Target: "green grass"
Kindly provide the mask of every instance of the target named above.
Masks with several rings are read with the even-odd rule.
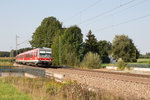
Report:
[[[106,66],[114,66],[114,64],[112,63],[102,63],[101,66],[103,66],[104,69]]]
[[[138,59],[137,63],[148,64],[150,64],[150,59]]]
[[[15,58],[13,57],[0,57],[0,66],[12,66],[15,60]]]
[[[130,62],[127,64],[144,64],[142,65],[150,64],[150,59],[138,59],[137,62],[130,63]],[[114,64],[112,63],[103,63],[102,65],[103,67],[110,66],[114,66]]]
[[[1,78],[0,80],[0,100],[31,100],[31,98],[26,94],[22,93],[10,84],[11,83],[2,82]]]
[[[137,62],[133,63],[127,63],[130,64],[134,64],[138,67],[143,66],[144,67],[145,66],[149,66],[150,68],[150,59],[138,59]]]
[[[138,59],[138,61],[150,61],[150,59]]]

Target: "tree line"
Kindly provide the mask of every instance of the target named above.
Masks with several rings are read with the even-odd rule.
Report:
[[[39,26],[35,31],[32,36],[32,39],[33,40],[29,41],[32,47],[45,47],[52,48],[53,52],[53,64],[56,65],[68,65],[75,66],[79,64],[83,59],[85,55],[89,52],[95,53],[99,55],[101,60],[102,60],[102,63],[109,63],[110,61],[109,55],[110,56],[112,56],[115,60],[121,59],[126,62],[136,62],[138,57],[139,57],[139,52],[135,45],[134,44],[132,39],[125,35],[116,35],[112,43],[110,41],[102,40],[98,41],[94,34],[93,34],[91,30],[90,29],[88,33],[86,36],[85,42],[83,42],[83,35],[81,29],[77,26],[76,25],[68,27],[62,27],[62,23],[54,17],[47,17],[46,19],[45,17]]]
[[[0,51],[0,57],[9,57],[10,56],[10,52],[2,51]]]
[[[9,57],[14,57],[18,54],[22,53],[29,50],[30,50],[34,49],[30,47],[26,48],[22,48],[16,51],[17,50],[12,49],[9,54],[10,54]]]
[[[140,54],[140,58],[146,58],[150,59],[150,52],[145,54]]]

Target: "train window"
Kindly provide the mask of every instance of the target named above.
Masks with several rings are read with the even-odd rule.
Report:
[[[42,58],[51,58],[52,56],[52,52],[49,50],[43,50],[39,51],[39,56]]]
[[[33,52],[31,52],[30,55],[30,57],[33,57]]]
[[[29,58],[29,53],[28,54],[27,52],[26,57]]]

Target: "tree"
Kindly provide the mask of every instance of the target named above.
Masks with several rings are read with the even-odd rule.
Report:
[[[59,30],[55,36],[55,39],[54,37],[52,46],[53,52],[53,64],[56,65],[66,64],[72,66],[76,65],[80,60],[80,50],[81,46],[83,39],[82,41],[83,36],[81,32],[81,29],[79,27],[75,26],[70,26],[72,27],[61,29],[63,30]]]
[[[30,43],[32,47],[46,47],[50,48],[53,42],[53,39],[59,30],[62,29],[62,24],[54,17],[47,17],[49,18],[45,18],[42,22],[41,24],[36,30],[33,34],[32,39],[30,42]]]
[[[150,58],[150,52],[145,54],[147,55],[145,56],[149,56]]]
[[[10,52],[10,57],[15,57],[16,55],[16,50],[12,49]]]
[[[63,41],[62,39],[63,44],[71,44],[73,48],[77,49],[76,50],[76,52],[77,54],[83,41],[83,34],[81,33],[81,29],[75,25],[76,26],[72,26],[66,29],[63,36]]]
[[[90,51],[94,53],[97,53],[98,51],[98,43],[96,38],[94,34],[93,35],[91,30],[90,29],[86,37],[88,38],[85,40],[85,54]]]
[[[82,55],[80,53],[81,45],[83,41],[83,34],[81,33],[81,29],[79,27],[75,26],[72,26],[66,29],[65,30],[61,40],[62,44],[62,57],[63,63],[70,63],[71,61],[71,65],[74,65],[76,61],[77,62],[78,62],[77,59],[80,59],[80,55]],[[72,57],[71,59],[75,59],[70,61],[70,58],[71,56]]]
[[[17,54],[24,53],[22,52],[28,51],[34,49],[32,48],[28,47],[26,48],[22,48],[18,50],[17,49]],[[16,50],[13,50],[13,48],[10,52],[10,57],[15,57],[16,55]]]
[[[140,58],[145,58],[149,59],[150,57],[150,52],[149,52],[145,54],[140,54]]]
[[[53,52],[53,65],[59,65],[63,64],[61,63],[62,57],[61,58],[62,54],[62,46],[63,46],[61,41],[62,37],[62,35],[64,32],[64,30],[60,30],[59,29],[58,34],[56,34],[54,39],[53,40],[52,48]]]
[[[0,52],[0,57],[9,57],[10,53],[11,52],[1,51]]]
[[[128,37],[129,36],[122,35],[116,35],[113,41],[112,46],[112,53],[114,58],[118,60],[118,59],[122,58],[123,61],[128,62],[136,62],[139,56],[139,52],[136,47],[132,41],[133,40]]]
[[[111,43],[106,41],[107,40],[101,40],[103,41],[99,41],[98,44],[98,52],[100,56],[103,63],[109,63],[110,62],[109,55],[111,51],[112,44]]]

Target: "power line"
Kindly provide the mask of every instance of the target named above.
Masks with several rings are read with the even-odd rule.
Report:
[[[136,21],[142,19],[143,19],[150,16],[150,14],[143,16],[132,19],[126,21],[116,24],[104,27],[93,32],[95,32],[100,30],[104,30],[114,27],[124,24]]]
[[[143,3],[149,0],[144,0],[142,1],[137,3],[129,7],[122,10],[108,15],[103,17],[102,19],[101,17],[101,20],[107,18],[108,17],[112,17],[110,16],[115,15],[123,12],[124,11],[134,7]],[[88,25],[99,21],[97,20],[96,20],[92,22],[87,24]]]
[[[30,40],[31,38],[32,37],[29,38],[26,40],[16,45],[20,45]]]
[[[18,38],[19,38],[16,34],[16,54],[17,56],[17,52],[18,46],[17,48],[18,44]]]
[[[137,0],[132,0],[130,1],[118,6],[106,11],[99,14],[93,17],[83,21],[84,22],[79,23],[81,24],[85,23],[94,19],[101,16],[105,16],[104,15],[114,11],[127,5]]]
[[[81,13],[82,13],[93,7],[97,4],[103,0],[98,0],[89,6],[80,11],[72,16],[66,19],[68,22],[70,19],[71,19],[77,16],[81,15]],[[68,19],[69,19],[69,20],[68,20]]]
[[[98,4],[100,1],[103,1],[101,0],[97,0],[97,1],[86,8],[79,12],[84,12]]]

